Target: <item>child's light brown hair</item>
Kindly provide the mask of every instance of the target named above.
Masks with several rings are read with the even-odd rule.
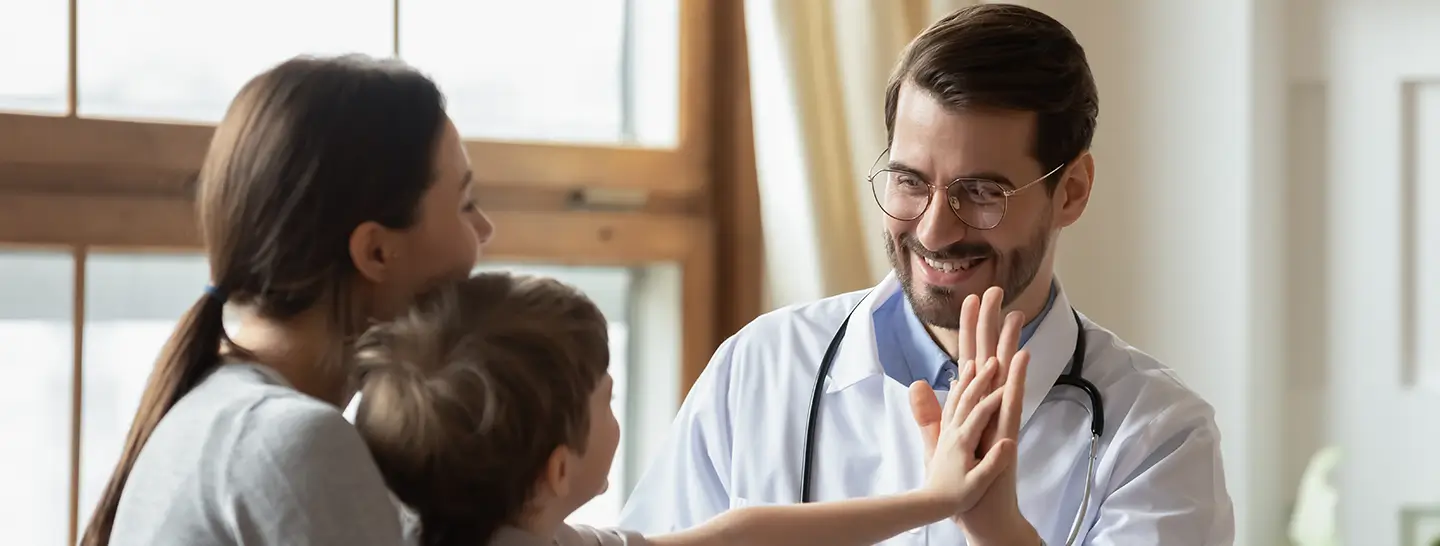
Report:
[[[421,545],[485,544],[498,527],[521,518],[544,466],[554,450],[562,445],[583,453],[589,429],[589,399],[608,370],[609,351],[606,321],[596,305],[577,290],[550,278],[485,273],[423,297],[406,316],[371,329],[359,341],[357,360],[362,397],[355,420],[394,494],[421,516]]]

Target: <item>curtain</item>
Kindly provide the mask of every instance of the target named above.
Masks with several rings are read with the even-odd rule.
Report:
[[[767,310],[872,286],[890,270],[883,246],[881,218],[865,176],[885,145],[883,110],[885,84],[904,46],[935,19],[975,0],[745,0],[757,166],[765,246]]]

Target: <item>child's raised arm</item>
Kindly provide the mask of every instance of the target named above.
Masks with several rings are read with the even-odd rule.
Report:
[[[1000,406],[1002,389],[992,389],[990,380],[998,367],[990,363],[965,387],[963,395],[953,396],[942,423],[933,459],[928,464],[927,484],[920,489],[897,495],[821,503],[746,507],[728,511],[704,524],[683,532],[650,537],[649,541],[658,546],[726,546],[871,545],[906,531],[949,518],[972,507],[998,475],[1014,462],[1015,443],[1005,439],[979,458],[974,455],[982,433],[994,419]]]

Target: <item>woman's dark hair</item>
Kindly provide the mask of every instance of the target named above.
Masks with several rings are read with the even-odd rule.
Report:
[[[589,400],[609,368],[609,349],[606,319],[596,305],[578,290],[549,278],[486,273],[423,296],[407,315],[370,329],[357,344],[356,369],[363,378],[355,425],[369,446],[392,492],[420,515],[420,546],[486,544],[501,525],[516,523],[530,506],[536,483],[553,452],[562,445],[584,454],[592,417]]]
[[[960,9],[930,26],[907,46],[889,80],[884,104],[888,143],[893,137],[901,87],[907,83],[930,94],[952,111],[968,108],[1016,110],[1038,114],[1033,155],[1046,171],[1074,159],[1091,146],[1098,115],[1098,92],[1084,51],[1071,32],[1060,22],[1034,9],[1010,4],[981,4]],[[1060,179],[1054,176],[1045,182],[1052,192]]]
[[[432,183],[434,151],[447,121],[443,95],[430,79],[400,62],[353,55],[332,58],[296,57],[256,76],[240,90],[214,134],[199,176],[198,220],[211,271],[212,285],[188,311],[162,350],[149,379],[118,462],[82,538],[82,546],[107,546],[122,492],[139,453],[167,411],[220,363],[221,342],[229,342],[222,325],[225,302],[247,305],[262,317],[285,320],[324,301],[333,304],[332,319],[343,335],[355,329],[345,292],[356,272],[349,251],[349,238],[362,223],[373,221],[393,229],[406,229],[417,221],[420,199]]]

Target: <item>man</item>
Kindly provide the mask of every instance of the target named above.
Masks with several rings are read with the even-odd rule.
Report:
[[[894,544],[1156,544],[1219,545],[1233,543],[1233,508],[1227,493],[1212,408],[1156,361],[1073,311],[1052,269],[1059,232],[1079,220],[1088,202],[1096,168],[1089,151],[1098,112],[1097,91],[1082,48],[1062,24],[1029,8],[988,3],[963,9],[935,23],[908,46],[889,82],[884,110],[890,146],[870,174],[893,272],[873,289],[782,309],[763,316],[723,343],[678,412],[669,443],[637,485],[622,516],[622,526],[651,534],[690,527],[735,506],[881,495],[912,489],[922,484],[940,410],[930,388],[943,392],[984,373],[1006,396],[983,449],[1019,445],[1012,470],[994,482],[973,509],[893,539]]]

